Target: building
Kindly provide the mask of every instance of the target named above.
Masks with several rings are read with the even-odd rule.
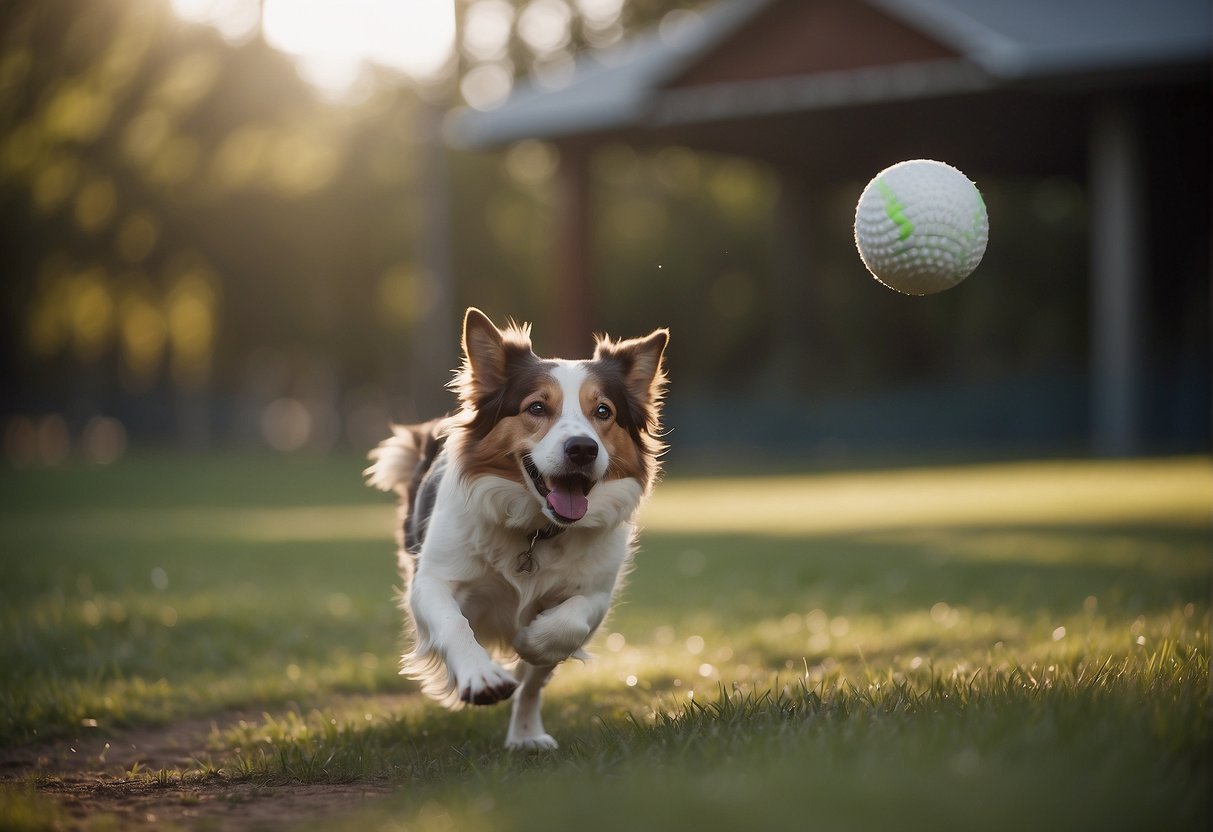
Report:
[[[607,141],[646,147],[672,145],[763,160],[778,171],[782,194],[780,226],[785,232],[783,277],[790,297],[812,276],[814,257],[799,230],[811,224],[814,194],[843,176],[863,180],[895,160],[924,157],[946,160],[975,177],[1070,175],[1085,183],[1089,212],[1089,438],[1092,451],[1115,456],[1155,447],[1146,413],[1160,394],[1151,376],[1150,333],[1184,341],[1175,348],[1195,368],[1179,383],[1191,387],[1182,406],[1201,408],[1196,434],[1188,423],[1182,445],[1202,444],[1208,437],[1210,219],[1209,194],[1211,12],[1207,0],[1020,0],[723,0],[701,14],[677,13],[607,53],[583,55],[567,85],[555,90],[521,84],[501,107],[487,113],[464,113],[454,124],[454,139],[461,146],[487,148],[531,138],[553,142],[560,150],[557,272],[565,344],[579,343],[594,321],[588,158]],[[1167,318],[1169,307],[1203,303],[1198,322],[1177,335]],[[771,324],[790,335],[798,326],[796,304],[789,303],[784,318]]]

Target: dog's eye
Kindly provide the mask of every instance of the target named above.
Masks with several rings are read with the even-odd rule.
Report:
[[[537,401],[529,405],[526,412],[534,416],[542,416],[547,412],[547,408],[543,402]]]
[[[593,416],[598,419],[604,421],[608,420],[613,417],[613,413],[609,406],[605,404],[599,404],[593,412]]]

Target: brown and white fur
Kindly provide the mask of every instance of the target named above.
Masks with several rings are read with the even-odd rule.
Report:
[[[631,558],[636,529],[632,517],[659,474],[660,411],[666,378],[662,364],[669,331],[660,328],[644,338],[618,341],[600,337],[592,360],[539,359],[532,351],[528,326],[498,329],[482,312],[469,308],[463,325],[463,365],[452,384],[463,407],[450,418],[399,428],[370,454],[373,464],[365,471],[369,484],[400,495],[399,566],[405,585],[402,603],[412,635],[411,651],[404,655],[401,674],[419,681],[425,693],[451,707],[492,704],[514,696],[506,747],[550,750],[558,744],[544,729],[540,713],[541,690],[557,665],[570,657],[584,658],[583,648],[606,617]]]

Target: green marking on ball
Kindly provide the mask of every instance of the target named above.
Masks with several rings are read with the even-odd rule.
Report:
[[[905,214],[905,207],[900,201],[895,193],[882,179],[877,179],[875,184],[883,200],[885,211],[889,219],[896,224],[899,229],[899,240],[905,241],[913,232],[913,224]]]

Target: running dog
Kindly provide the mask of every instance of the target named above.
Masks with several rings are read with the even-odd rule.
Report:
[[[463,325],[463,363],[452,384],[462,407],[451,416],[418,425],[400,426],[370,454],[372,465],[364,472],[370,485],[399,495],[398,565],[405,585],[402,600],[412,648],[403,658],[401,674],[420,682],[423,692],[450,707],[493,704],[514,697],[505,747],[519,749],[555,749],[558,743],[544,730],[540,710],[542,689],[558,664],[569,658],[587,658],[583,649],[607,615],[631,561],[637,531],[633,517],[659,475],[662,450],[660,418],[666,379],[663,363],[669,332],[661,328],[642,338],[621,340],[599,337],[590,360],[540,359],[532,350],[529,325],[499,328],[478,309],[469,308]]]

